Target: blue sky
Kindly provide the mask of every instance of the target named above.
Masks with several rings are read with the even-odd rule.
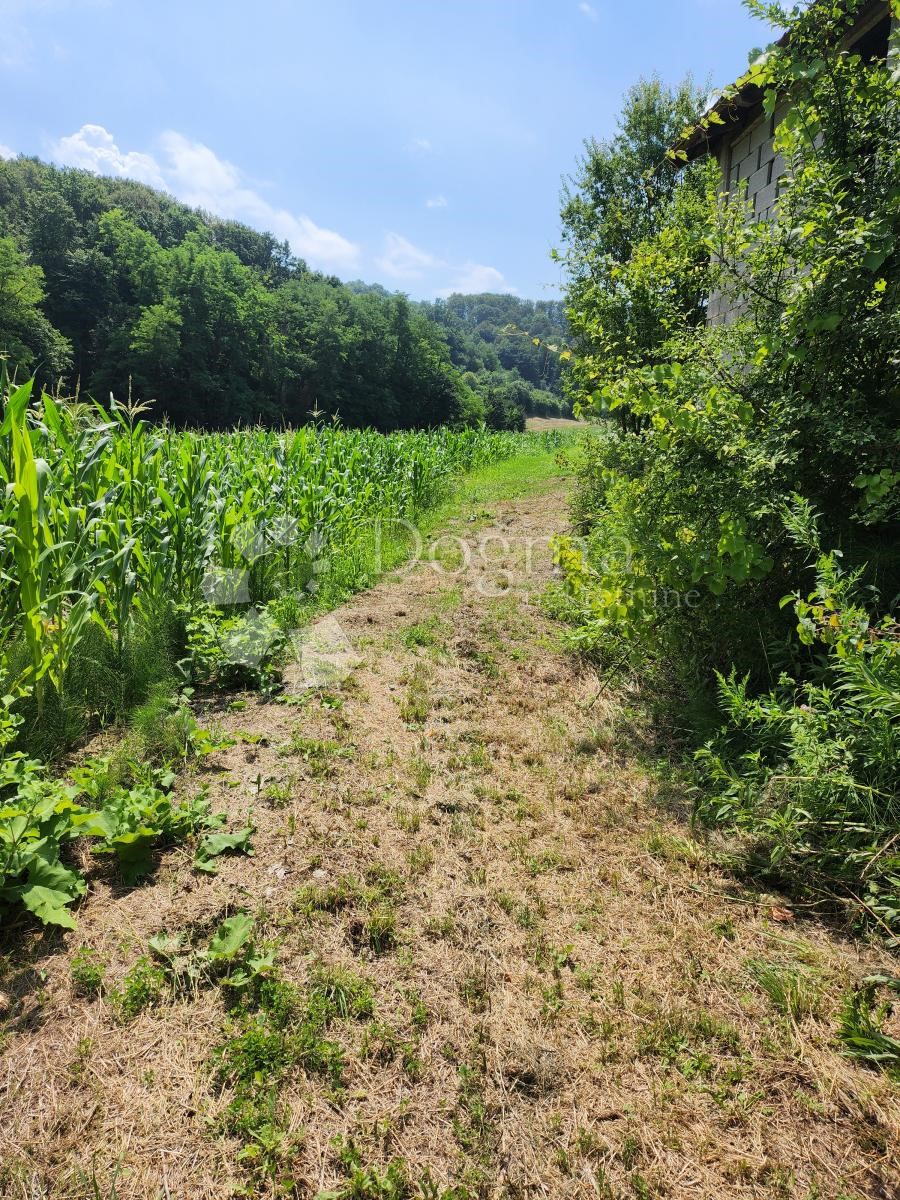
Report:
[[[560,180],[574,165],[584,137],[610,135],[623,93],[640,75],[655,72],[673,83],[687,71],[718,86],[731,81],[746,65],[748,49],[769,39],[736,0],[393,0],[0,0],[0,154],[21,152],[161,185],[185,201],[275,232],[317,268],[428,298],[450,291],[508,290],[536,299],[556,296],[559,274],[548,254],[557,239]]]

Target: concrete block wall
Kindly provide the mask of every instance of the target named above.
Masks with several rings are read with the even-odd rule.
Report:
[[[746,186],[748,199],[753,203],[754,218],[758,220],[770,217],[778,197],[778,184],[786,169],[785,161],[774,149],[775,130],[787,111],[787,105],[782,104],[772,117],[761,115],[730,142],[724,143],[720,158],[725,188],[730,191],[742,184]]]
[[[753,221],[771,219],[776,207],[779,193],[779,183],[787,169],[784,159],[773,150],[775,131],[789,109],[789,102],[783,99],[771,118],[761,115],[729,140],[726,136],[719,145],[718,156],[723,190],[732,191],[740,185],[746,184],[748,200],[753,202]],[[878,39],[882,38],[884,25],[889,13],[888,4],[872,3],[861,15],[861,21],[845,41],[844,47],[864,46],[863,38],[874,35]],[[737,318],[741,309],[734,299],[722,294],[712,294],[708,306],[708,321],[713,324],[729,323]],[[860,51],[877,57],[883,53],[883,45],[871,45]],[[900,18],[891,16],[891,29],[896,32]],[[897,57],[899,52],[894,47],[890,57]]]
[[[745,185],[747,198],[753,204],[753,221],[764,220],[771,218],[777,203],[780,181],[786,170],[784,158],[774,150],[775,130],[789,107],[786,103],[779,105],[772,118],[763,114],[729,141],[724,139],[719,152],[719,160],[724,190],[733,191]],[[710,324],[726,324],[737,317],[739,309],[730,298],[720,293],[714,293],[709,300],[707,317]]]

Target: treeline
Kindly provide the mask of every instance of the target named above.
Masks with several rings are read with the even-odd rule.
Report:
[[[463,374],[463,382],[484,407],[486,425],[501,431],[523,427],[526,416],[572,416],[572,400],[565,392],[565,360],[560,356],[568,346],[569,326],[562,300],[521,300],[512,295],[484,292],[473,295],[453,293],[444,300],[424,301],[418,307],[442,331],[450,350],[450,360]],[[347,286],[358,294],[391,296],[380,284],[355,281]]]
[[[571,402],[564,394],[564,366],[559,354],[566,342],[569,327],[563,302],[557,301],[527,301],[510,295],[490,294],[467,295],[453,294],[446,299],[423,305],[426,314],[441,327],[447,338],[453,363],[464,372],[464,381],[488,405],[489,423],[492,416],[500,428],[510,421],[510,410],[518,408],[530,414],[548,416],[571,416]]]
[[[527,301],[509,294],[485,293],[467,295],[455,293],[444,299],[419,304],[421,311],[442,330],[448,344],[453,365],[463,372],[463,382],[485,405],[487,425],[500,429],[515,428],[525,415],[572,416],[572,401],[565,391],[565,365],[560,353],[568,346],[569,326],[563,301]],[[347,286],[356,293],[391,296],[383,287],[354,280]]]
[[[345,424],[386,430],[444,424],[519,428],[536,389],[511,366],[513,350],[470,356],[479,369],[464,377],[444,327],[428,307],[380,289],[359,289],[313,271],[272,235],[194,210],[145,185],[23,159],[0,161],[0,352],[20,375],[36,373],[43,385],[82,390],[104,401],[111,393],[155,400],[154,414],[178,425],[223,428],[242,423],[301,424],[314,412],[338,416]],[[529,345],[522,363],[531,366],[534,331],[527,326],[503,337]],[[509,409],[503,388],[522,383],[515,412]],[[471,345],[486,343],[480,325]],[[496,297],[498,315],[509,297]]]

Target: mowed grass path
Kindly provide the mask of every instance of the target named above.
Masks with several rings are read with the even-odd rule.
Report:
[[[16,1015],[6,1026],[0,1082],[0,1195],[12,1197],[331,1197],[379,1200],[547,1197],[838,1200],[900,1196],[897,1156],[900,1101],[888,1081],[843,1059],[833,1041],[839,1003],[852,981],[881,964],[871,950],[842,940],[779,897],[750,892],[691,836],[678,776],[659,767],[640,711],[561,646],[562,629],[542,608],[553,567],[547,539],[567,527],[567,469],[551,454],[501,464],[468,479],[426,530],[427,560],[401,569],[333,614],[359,662],[340,687],[268,700],[250,694],[207,705],[202,719],[234,742],[188,771],[178,787],[186,795],[203,787],[232,827],[252,822],[254,855],[221,859],[217,876],[197,874],[186,851],[168,851],[151,883],[129,891],[110,877],[94,877],[74,935],[36,935],[5,968],[4,1001]],[[147,951],[152,937],[180,935],[183,946],[205,947],[222,921],[242,911],[254,916],[257,947],[274,953],[277,971],[257,994],[240,1002],[222,984],[176,982]],[[84,979],[84,962],[99,966],[100,980]],[[130,987],[135,1005],[110,1002]]]

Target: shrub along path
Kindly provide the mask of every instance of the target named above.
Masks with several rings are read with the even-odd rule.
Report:
[[[560,628],[539,606],[552,571],[547,545],[536,542],[528,572],[525,546],[566,526],[566,481],[546,462],[505,464],[485,474],[443,528],[470,546],[472,565],[459,573],[460,546],[441,541],[443,572],[428,564],[387,579],[334,614],[362,661],[338,689],[280,704],[248,695],[204,715],[236,741],[186,773],[179,787],[189,795],[202,785],[235,828],[251,814],[254,856],[220,858],[218,875],[198,874],[183,849],[165,853],[153,882],[131,891],[95,876],[73,935],[39,934],[5,962],[0,1100],[0,1196],[216,1199],[227,1196],[452,1197],[856,1198],[897,1196],[900,1097],[886,1078],[843,1059],[833,1041],[841,999],[854,980],[885,963],[778,898],[749,892],[690,837],[677,785],[650,764],[648,733],[635,709],[560,647]],[[206,947],[221,922],[241,911],[253,916],[256,949],[274,948],[278,982],[234,993],[211,971],[190,969],[190,947]],[[141,964],[152,936],[182,934],[180,966],[163,956]]]

